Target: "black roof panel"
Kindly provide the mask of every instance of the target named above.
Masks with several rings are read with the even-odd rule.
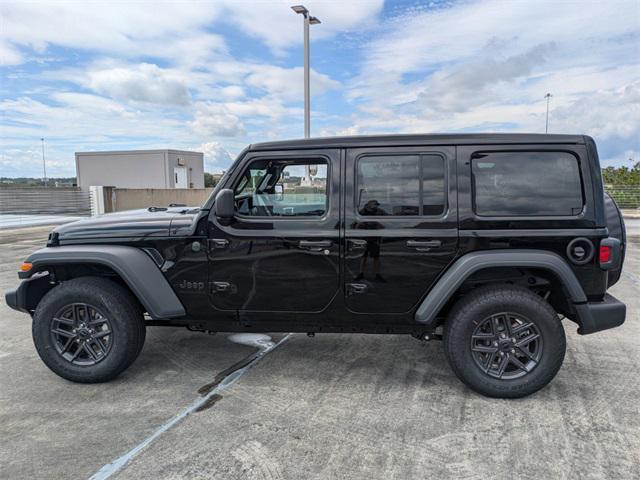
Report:
[[[583,135],[543,134],[517,133],[465,133],[463,134],[415,134],[371,135],[336,137],[321,137],[305,139],[296,139],[258,143],[250,145],[250,150],[301,149],[307,148],[389,146],[434,145],[465,145],[488,144],[582,144],[586,142]]]

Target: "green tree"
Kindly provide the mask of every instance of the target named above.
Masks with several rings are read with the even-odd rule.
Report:
[[[603,176],[603,180],[606,185],[640,185],[640,162],[636,162],[632,168],[628,168],[627,166],[617,167],[608,167],[602,170]]]
[[[215,187],[218,182],[219,178],[211,174],[212,173],[205,172],[204,175],[204,182],[205,188],[211,188]]]

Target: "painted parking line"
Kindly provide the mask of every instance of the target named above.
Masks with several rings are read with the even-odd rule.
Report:
[[[258,363],[260,359],[289,339],[292,334],[288,334],[276,343],[268,335],[243,333],[229,336],[229,340],[236,343],[257,347],[259,350],[237,364],[237,368],[232,370],[228,369],[224,372],[229,372],[226,376],[215,383],[213,388],[207,389],[207,393],[196,400],[184,410],[161,426],[136,446],[112,462],[105,465],[92,476],[89,480],[102,480],[107,479],[119,471],[145,448],[151,444],[163,434],[182,421],[191,414],[210,407],[221,398],[220,392],[233,385],[241,376]]]

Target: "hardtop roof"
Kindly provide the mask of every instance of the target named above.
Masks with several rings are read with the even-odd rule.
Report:
[[[371,135],[332,137],[321,137],[305,139],[295,139],[257,143],[250,145],[249,149],[253,151],[262,150],[302,149],[334,147],[338,148],[380,146],[413,146],[436,145],[470,145],[485,144],[489,145],[512,144],[585,144],[585,136],[579,135],[518,133],[466,133],[462,134],[411,134]]]

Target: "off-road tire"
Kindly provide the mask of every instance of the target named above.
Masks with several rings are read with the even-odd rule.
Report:
[[[42,299],[38,305],[33,316],[32,335],[37,352],[43,361],[54,373],[70,381],[82,383],[99,383],[114,379],[134,362],[144,345],[146,330],[142,310],[137,300],[128,290],[111,280],[100,277],[81,277],[64,282],[50,290]],[[99,362],[92,365],[77,365],[64,358],[57,350],[51,335],[51,328],[54,316],[66,306],[75,303],[84,303],[99,309],[109,319],[113,336],[112,343],[107,354]]]
[[[476,392],[489,397],[506,398],[515,398],[527,396],[546,386],[556,375],[562,364],[566,349],[565,333],[561,322],[553,308],[542,298],[528,289],[515,286],[485,286],[471,292],[460,299],[453,307],[444,326],[444,349],[450,366],[461,381]],[[495,378],[484,372],[474,359],[471,347],[472,335],[483,320],[501,312],[512,312],[522,315],[535,325],[542,339],[541,356],[537,365],[522,377],[509,379]]]

